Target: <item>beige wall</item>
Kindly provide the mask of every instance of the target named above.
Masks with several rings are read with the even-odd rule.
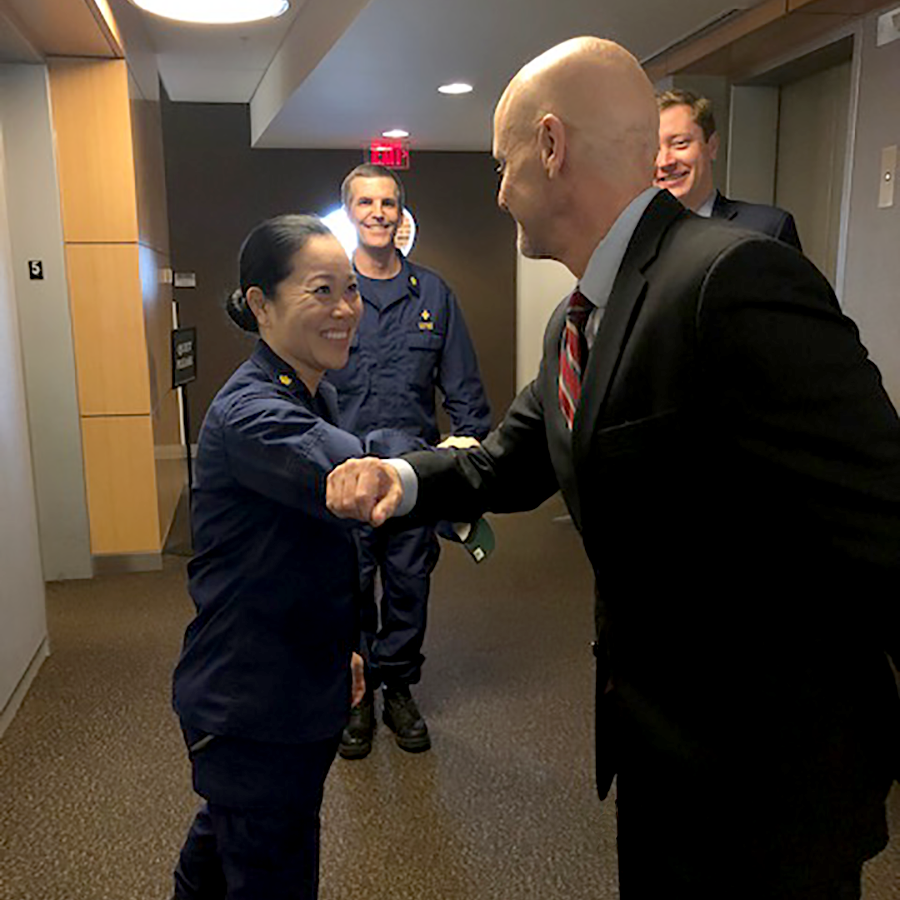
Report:
[[[881,370],[886,387],[896,406],[900,406],[900,249],[900,191],[892,208],[878,209],[879,170],[882,147],[900,143],[900,40],[879,48],[875,44],[877,14],[866,17],[857,49],[861,54],[858,105],[853,146],[846,260],[842,301],[845,309],[859,325],[863,341]]]
[[[9,721],[46,652],[46,615],[37,526],[37,513],[33,482],[19,334],[6,203],[6,181],[2,135],[4,123],[0,119],[0,473],[0,624],[0,734]]]
[[[0,66],[0,117],[5,123],[4,139],[8,177],[8,207],[12,247],[12,257],[21,337],[44,578],[50,580],[91,577],[92,569],[72,331],[58,187],[46,67],[34,65]],[[43,280],[31,280],[28,275],[28,260],[40,260],[43,264]]]
[[[517,253],[516,289],[517,310],[516,319],[516,386],[519,391],[536,377],[543,352],[543,339],[548,321],[557,305],[574,289],[576,278],[563,264],[552,260],[536,260],[527,258]]]

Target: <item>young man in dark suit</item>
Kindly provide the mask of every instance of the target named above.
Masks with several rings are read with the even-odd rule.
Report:
[[[859,896],[861,865],[887,844],[885,798],[900,769],[900,702],[887,655],[900,660],[900,422],[852,322],[842,314],[829,285],[809,261],[777,240],[692,215],[669,193],[651,186],[659,120],[652,88],[634,57],[612,42],[582,37],[549,50],[518,72],[494,112],[494,153],[503,172],[497,202],[516,219],[523,254],[563,261],[579,283],[550,318],[539,375],[517,397],[500,426],[477,448],[412,454],[399,461],[352,460],[329,475],[328,500],[332,512],[379,524],[393,514],[471,521],[482,512],[531,509],[561,489],[596,574],[597,778],[601,798],[617,774],[619,874],[622,900],[658,897],[846,900]]]
[[[779,208],[763,204],[754,204],[727,198],[714,188],[713,165],[718,153],[719,141],[711,101],[685,90],[675,89],[659,94],[657,100],[660,112],[659,149],[656,161],[655,185],[669,191],[687,207],[699,215],[728,220],[740,227],[764,233],[802,250],[793,215]]]

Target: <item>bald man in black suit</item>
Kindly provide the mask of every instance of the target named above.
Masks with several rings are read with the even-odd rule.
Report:
[[[842,314],[828,282],[804,256],[775,239],[694,215],[668,192],[651,186],[659,120],[652,86],[633,56],[609,41],[583,37],[554,47],[525,66],[508,86],[495,110],[493,151],[501,173],[497,202],[517,221],[519,249],[530,258],[557,258],[578,278],[578,289],[562,301],[547,326],[540,369],[481,447],[413,453],[400,460],[352,459],[329,474],[328,508],[377,526],[393,515],[472,522],[482,513],[533,509],[560,489],[596,575],[596,785],[604,798],[616,774],[619,879],[621,900],[853,900],[860,897],[860,866],[887,844],[885,798],[900,769],[900,701],[887,654],[900,664],[900,422],[852,321]]]

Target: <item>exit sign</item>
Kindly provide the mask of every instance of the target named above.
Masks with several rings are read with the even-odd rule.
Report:
[[[403,139],[396,139],[378,138],[371,141],[369,148],[369,163],[376,164],[392,169],[406,170],[410,168],[410,153],[408,143]]]

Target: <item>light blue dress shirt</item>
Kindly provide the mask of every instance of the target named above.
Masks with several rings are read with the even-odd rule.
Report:
[[[596,307],[589,316],[585,331],[588,347],[591,347],[599,329],[601,319],[629,244],[640,220],[651,202],[660,189],[652,186],[640,194],[625,208],[591,256],[584,274],[578,284],[578,289]]]
[[[696,211],[696,214],[705,218],[711,218],[717,195],[716,191],[713,192]]]

